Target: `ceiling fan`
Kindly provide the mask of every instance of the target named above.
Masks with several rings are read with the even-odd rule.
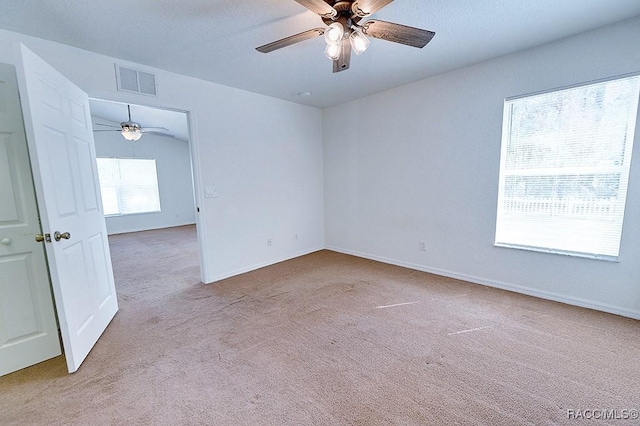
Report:
[[[130,105],[127,105],[128,115],[128,120],[121,123],[120,127],[116,126],[99,123],[94,123],[94,125],[110,127],[114,129],[98,129],[93,132],[101,132],[116,131],[120,132],[125,139],[131,141],[136,141],[140,139],[143,133],[155,134],[160,136],[175,137],[175,135],[171,134],[168,129],[161,127],[142,127],[139,123],[131,121],[131,116]]]
[[[407,45],[419,48],[423,48],[433,37],[435,32],[379,20],[372,20],[362,21],[394,0],[294,0],[303,6],[319,15],[327,27],[315,28],[256,48],[258,52],[266,53],[319,36],[323,36],[326,42],[325,55],[333,61],[333,73],[340,72],[348,69],[350,65],[351,50],[358,55],[366,50],[370,42],[367,36]]]

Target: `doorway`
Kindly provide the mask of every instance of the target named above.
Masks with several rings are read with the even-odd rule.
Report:
[[[135,104],[129,104],[92,98],[90,105],[106,221],[107,231],[111,237],[120,234],[188,226],[197,226],[197,219],[188,116],[188,112]],[[127,140],[122,133],[122,123],[138,123],[142,131],[137,140]]]

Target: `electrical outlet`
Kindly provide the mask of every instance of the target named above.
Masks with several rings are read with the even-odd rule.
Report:
[[[272,239],[270,238],[268,239],[267,240],[267,246],[271,247],[272,245]]]
[[[419,246],[421,251],[426,251],[427,249],[426,242],[424,241],[420,241],[420,246]]]

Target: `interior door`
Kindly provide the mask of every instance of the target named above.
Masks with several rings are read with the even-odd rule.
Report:
[[[44,250],[41,244],[35,241],[35,235],[41,232],[19,99],[15,68],[7,64],[0,64],[0,376],[62,354],[61,350]]]
[[[95,156],[95,149],[87,94],[21,44],[17,52],[21,58],[18,79],[35,186],[43,230],[50,235],[51,243],[44,243],[46,251],[65,355],[69,372],[76,371],[108,325],[118,309],[105,222],[102,208]]]

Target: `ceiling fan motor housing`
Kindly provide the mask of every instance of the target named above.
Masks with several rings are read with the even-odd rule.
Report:
[[[337,12],[336,16],[332,18],[328,17],[322,17],[323,22],[328,26],[334,22],[338,22],[342,24],[345,30],[345,36],[349,35],[352,24],[356,24],[362,19],[356,15],[352,10],[353,1],[345,0],[341,0],[335,2],[331,1],[327,1]]]
[[[122,130],[124,131],[141,132],[141,127],[139,123],[134,122],[130,121],[126,121],[121,123]]]

